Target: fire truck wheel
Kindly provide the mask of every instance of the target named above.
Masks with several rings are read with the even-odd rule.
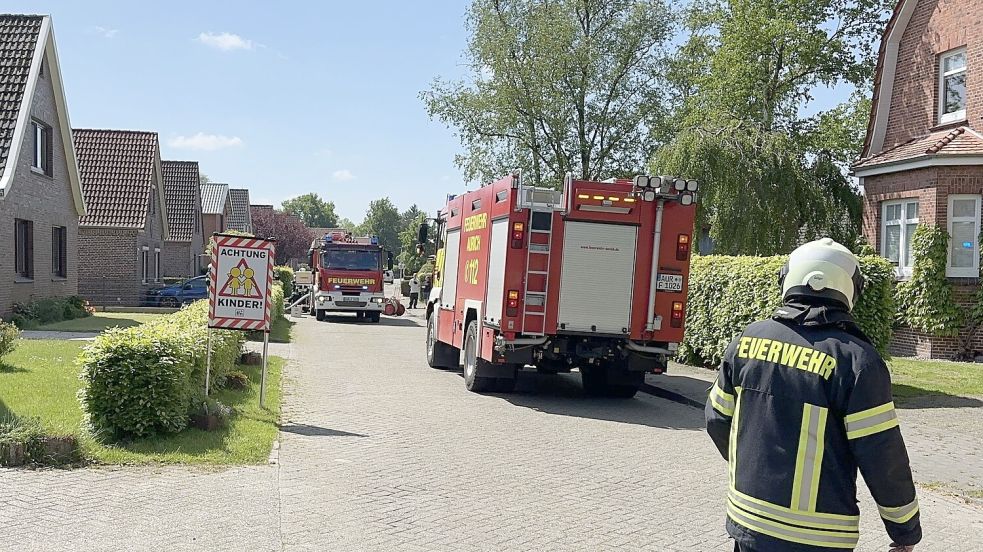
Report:
[[[484,377],[478,375],[485,361],[478,356],[478,324],[476,320],[472,320],[469,324],[465,335],[464,348],[464,376],[466,388],[470,391],[480,393],[494,390],[496,383],[494,378]]]
[[[589,396],[599,397],[606,395],[607,383],[606,371],[599,367],[591,366],[580,368],[582,383],[585,393]]]
[[[318,321],[325,321],[326,319],[326,311],[317,309],[315,309],[315,314],[317,322]]]
[[[373,323],[379,323],[381,319],[381,313],[377,312],[373,312],[368,314],[370,322]]]
[[[460,354],[458,349],[437,340],[437,316],[435,312],[430,317],[428,321],[427,330],[426,352],[428,365],[432,368],[441,369],[457,369],[459,362]]]

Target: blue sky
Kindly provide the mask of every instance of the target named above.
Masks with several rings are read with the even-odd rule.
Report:
[[[163,159],[196,159],[211,179],[250,189],[253,203],[277,203],[289,197],[312,191],[336,203],[338,214],[360,221],[370,200],[388,195],[401,209],[415,203],[432,211],[448,193],[464,188],[452,158],[459,149],[457,139],[440,123],[430,122],[418,95],[436,75],[456,77],[462,74],[461,53],[465,45],[464,2],[442,1],[410,2],[182,2],[134,2],[32,0],[3,2],[2,11],[52,14],[72,123],[74,127],[152,130],[160,134]]]
[[[451,130],[429,119],[418,96],[437,75],[453,79],[463,75],[462,53],[468,40],[463,26],[467,0],[385,1],[226,2],[198,1],[145,2],[86,0],[5,0],[0,11],[52,14],[72,123],[74,127],[149,130],[159,132],[163,159],[197,160],[210,179],[250,189],[253,203],[274,203],[311,191],[335,203],[338,214],[359,222],[370,200],[388,196],[401,210],[414,203],[431,212],[446,195],[466,187],[452,157],[461,149]],[[818,91],[816,105],[827,107],[850,93]]]

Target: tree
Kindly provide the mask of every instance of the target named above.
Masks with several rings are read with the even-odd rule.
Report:
[[[291,260],[301,260],[306,259],[311,244],[314,239],[314,233],[301,220],[285,212],[269,209],[260,209],[252,208],[251,213],[253,228],[256,236],[264,238],[276,238],[276,251],[275,262],[280,265],[289,264]]]
[[[649,128],[661,125],[666,113],[660,81],[664,58],[660,48],[670,35],[672,17],[662,0],[474,0],[466,17],[471,39],[464,55],[472,73],[468,81],[450,82],[437,78],[421,96],[431,117],[455,128],[466,152],[455,159],[469,180],[490,181],[520,167],[534,184],[558,185],[567,171],[578,177],[591,179],[628,174],[640,168],[654,149]]]
[[[785,252],[805,240],[827,235],[852,246],[859,233],[861,200],[845,173],[861,146],[870,106],[863,91],[868,90],[875,60],[875,44],[889,7],[884,0],[709,0],[689,12],[690,37],[669,65],[668,75],[674,86],[675,126],[682,129],[655,154],[650,170],[657,174],[676,174],[704,181],[697,224],[709,227],[718,252],[738,254],[769,254]],[[862,91],[840,106],[808,118],[802,115],[817,86],[853,85]]]
[[[415,274],[420,268],[426,260],[426,255],[418,255],[416,250],[417,248],[419,225],[425,221],[426,215],[420,211],[417,215],[415,219],[409,219],[405,216],[409,213],[404,211],[404,218],[405,222],[399,236],[401,250],[397,261],[405,267],[405,273],[410,274]]]
[[[359,225],[358,234],[362,235],[379,236],[379,241],[386,249],[395,253],[399,253],[399,244],[400,218],[399,211],[388,197],[369,202],[369,209],[365,213],[365,220]]]
[[[317,228],[329,228],[336,227],[338,220],[333,202],[322,200],[317,193],[308,193],[282,202],[282,208],[285,212],[292,213],[300,217],[308,227]]]
[[[199,172],[199,176],[200,184],[205,184],[212,183],[210,179],[206,174]]]

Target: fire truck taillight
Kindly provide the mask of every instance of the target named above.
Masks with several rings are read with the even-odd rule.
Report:
[[[678,328],[682,327],[683,320],[684,314],[684,310],[683,303],[678,301],[672,303],[672,308],[670,324],[671,327]]]
[[[516,222],[513,224],[512,235],[512,248],[522,248],[524,239],[524,223],[520,222]]]
[[[518,315],[518,310],[519,292],[516,290],[509,290],[507,294],[506,312],[506,316],[512,317]]]
[[[679,234],[677,243],[676,260],[683,261],[687,260],[690,252],[690,236],[686,234]]]

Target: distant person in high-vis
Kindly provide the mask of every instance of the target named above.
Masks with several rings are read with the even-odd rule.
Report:
[[[858,467],[872,494],[895,552],[909,552],[921,539],[920,515],[908,459],[892,400],[890,374],[883,360],[850,314],[863,289],[863,279],[857,258],[846,248],[826,237],[795,249],[779,276],[783,304],[770,319],[753,323],[729,345],[706,406],[707,432],[730,466],[726,526],[738,552],[808,552],[853,550],[859,537],[856,477]]]

